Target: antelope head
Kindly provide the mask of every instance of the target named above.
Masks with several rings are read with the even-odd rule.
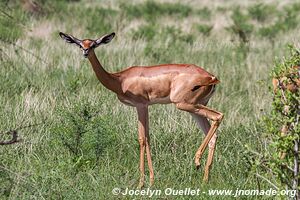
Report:
[[[83,53],[83,55],[86,59],[88,56],[90,51],[95,48],[103,44],[107,44],[108,43],[114,38],[115,34],[114,32],[110,34],[107,34],[103,36],[98,39],[94,40],[90,39],[85,39],[81,40],[71,35],[60,32],[59,34],[61,38],[67,42],[67,43],[71,43],[75,44],[81,48]]]

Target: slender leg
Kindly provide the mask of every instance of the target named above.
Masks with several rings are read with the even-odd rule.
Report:
[[[146,139],[145,138],[146,120],[146,118],[147,108],[141,107],[137,107],[138,119],[138,139],[140,146],[140,179],[139,183],[138,188],[142,188],[144,186],[145,174],[144,162],[145,150]]]
[[[208,158],[206,163],[205,168],[204,180],[207,181],[209,177],[208,178],[209,173],[208,173],[210,168],[212,164],[215,148],[217,136],[216,132],[210,141],[208,145],[209,149]],[[209,121],[205,117],[191,113],[191,114],[196,121],[199,127],[201,128],[205,135],[207,135],[211,127]]]
[[[200,165],[200,160],[208,144],[212,138],[215,133],[217,129],[219,124],[217,122],[213,121],[212,124],[212,126],[209,132],[200,146],[196,153],[195,157],[195,161],[196,167],[199,167]]]
[[[140,106],[142,107],[137,107],[138,114],[138,118],[139,126],[138,124],[139,133],[140,153],[140,169],[141,175],[140,179],[139,188],[141,188],[144,186],[145,174],[144,166],[144,162],[145,148],[146,150],[147,160],[150,176],[150,186],[153,185],[154,181],[154,173],[152,164],[150,143],[149,130],[149,128],[148,107],[146,106]]]
[[[203,180],[206,182],[208,181],[209,177],[209,171],[213,161],[213,158],[215,150],[216,142],[217,138],[217,134],[215,133],[211,139],[209,143],[209,150],[208,157],[205,167],[205,171]]]
[[[212,120],[212,124],[204,140],[197,151],[195,157],[195,162],[197,169],[200,165],[200,160],[208,144],[211,140],[215,134],[216,131],[219,125],[223,118],[223,114],[207,107],[202,105],[196,105],[184,103],[177,103],[176,106],[179,109],[193,113],[197,115],[202,116],[208,118]],[[208,179],[209,173],[209,169],[211,165],[214,152],[214,146],[213,144],[209,154],[208,161],[205,168],[205,173],[204,180],[207,181]],[[216,142],[216,139],[213,139],[214,143]]]
[[[151,187],[154,183],[154,172],[152,164],[151,153],[150,141],[149,130],[149,126],[148,111],[146,117],[147,117],[146,124],[146,133],[145,131],[146,139],[146,148],[147,160],[150,176],[150,185]]]

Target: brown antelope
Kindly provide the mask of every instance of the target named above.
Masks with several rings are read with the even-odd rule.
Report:
[[[138,117],[138,139],[140,146],[140,175],[139,187],[143,187],[144,183],[144,157],[146,153],[150,176],[150,185],[154,184],[154,174],[152,164],[150,146],[148,114],[148,106],[154,104],[166,104],[173,103],[178,109],[190,112],[204,132],[206,136],[195,155],[195,164],[198,169],[200,165],[200,160],[207,146],[209,146],[209,152],[207,162],[205,167],[204,180],[208,181],[210,168],[212,164],[217,138],[216,131],[223,118],[223,114],[210,108],[206,107],[206,105],[213,94],[215,90],[215,85],[220,82],[217,78],[203,69],[193,64],[167,64],[152,66],[136,66],[130,67],[122,71],[114,73],[108,73],[102,66],[94,53],[94,49],[103,44],[109,43],[114,37],[116,33],[107,34],[96,40],[86,39],[81,40],[67,34],[60,32],[60,37],[68,43],[73,43],[81,48],[84,57],[88,58],[97,77],[102,84],[108,89],[115,93],[120,101],[125,104],[136,108]],[[212,120],[212,124],[209,123],[208,119]]]

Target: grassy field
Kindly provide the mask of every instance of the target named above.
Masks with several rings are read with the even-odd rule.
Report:
[[[21,142],[0,147],[0,199],[146,199],[142,196],[112,196],[112,188],[135,189],[139,179],[139,146],[137,138],[137,119],[135,109],[121,104],[113,93],[107,90],[98,82],[87,59],[84,59],[78,48],[67,44],[59,38],[59,31],[69,33],[79,38],[90,38],[95,39],[107,33],[116,32],[117,36],[111,43],[95,50],[97,55],[107,71],[112,72],[134,65],[152,65],[164,63],[191,63],[201,66],[222,80],[208,106],[226,114],[218,133],[218,142],[209,184],[202,183],[203,169],[195,170],[193,159],[196,151],[204,137],[189,114],[176,110],[173,105],[157,105],[150,107],[150,130],[153,160],[156,180],[152,189],[161,189],[172,188],[176,189],[193,188],[206,192],[198,196],[155,196],[160,199],[232,199],[230,196],[208,196],[207,192],[211,189],[268,189],[272,187],[252,165],[247,155],[248,150],[260,152],[264,150],[266,145],[262,139],[263,133],[258,122],[270,110],[271,98],[269,87],[271,82],[269,76],[276,57],[281,57],[287,53],[287,44],[299,45],[299,13],[300,5],[289,1],[243,1],[234,0],[223,3],[216,1],[178,1],[178,3],[163,0],[157,1],[96,1],[51,1],[41,0],[37,3],[40,7],[36,12],[15,1],[1,1],[1,21],[0,114],[0,131],[4,132],[28,125],[39,124],[18,131]],[[269,196],[241,196],[237,199],[274,199]],[[146,170],[146,189],[150,181]],[[3,133],[0,140],[9,139]]]

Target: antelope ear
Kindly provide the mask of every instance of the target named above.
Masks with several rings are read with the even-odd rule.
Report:
[[[110,42],[115,36],[115,35],[114,31],[113,33],[105,35],[95,41],[95,47],[97,47],[102,44],[106,44]]]
[[[60,32],[59,34],[61,38],[67,42],[68,43],[73,43],[79,46],[82,46],[80,45],[81,41],[80,40],[71,35],[70,35]]]

